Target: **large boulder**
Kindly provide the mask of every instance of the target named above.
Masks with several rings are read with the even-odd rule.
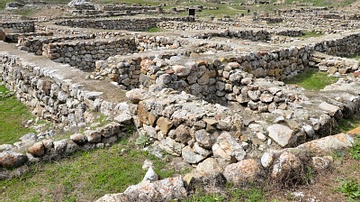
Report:
[[[158,181],[152,183],[149,181],[144,181],[137,185],[133,185],[127,188],[124,193],[112,194],[107,194],[96,201],[99,202],[117,202],[140,201],[169,201],[173,199],[184,199],[187,195],[183,180],[181,176],[172,178],[168,178]]]
[[[14,168],[18,167],[22,165],[28,160],[26,156],[22,154],[14,152],[9,151],[5,151],[5,152],[0,153],[0,165],[1,167],[10,168]]]
[[[260,165],[256,160],[252,159],[247,159],[241,161],[237,163],[231,164],[226,167],[223,173],[227,181],[237,186],[242,185],[248,182],[252,182],[256,181],[261,172]]]
[[[189,173],[184,176],[184,181],[186,182],[188,189],[195,189],[199,187],[203,187],[205,192],[210,193],[216,192],[218,188],[222,188],[225,184],[226,181],[222,173],[223,169],[222,168],[214,158],[208,158],[203,161],[204,162],[199,163],[195,170]]]
[[[287,183],[293,183],[292,181],[296,182],[296,179],[300,179],[302,177],[301,173],[303,167],[302,162],[299,157],[291,152],[285,151],[284,152],[280,154],[280,155],[274,163],[273,168],[272,166],[271,176],[272,178],[279,182],[284,183],[284,185],[287,185]]]

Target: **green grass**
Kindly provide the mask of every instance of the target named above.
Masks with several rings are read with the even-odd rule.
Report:
[[[360,160],[360,137],[356,137],[354,140],[354,142],[351,149],[350,149],[349,153],[352,158],[356,160]]]
[[[35,10],[30,8],[19,8],[21,9],[14,10],[14,14],[24,16],[29,16],[33,14]]]
[[[18,138],[28,133],[34,132],[34,130],[22,126],[23,122],[34,118],[29,111],[29,109],[24,105],[13,95],[13,96],[2,98],[0,96],[0,144],[11,143],[18,141]],[[0,95],[7,94],[9,92],[5,87],[0,85]]]
[[[360,114],[356,114],[352,117],[347,119],[342,119],[338,122],[338,126],[334,129],[334,134],[341,133],[345,133],[359,126],[360,126]]]
[[[13,0],[1,0],[0,3],[0,10],[3,10],[5,8],[6,4],[12,1]]]
[[[251,188],[237,188],[230,185],[226,187],[225,192],[227,193],[220,194],[214,193],[208,194],[204,194],[204,193],[200,191],[199,193],[193,195],[189,198],[184,201],[187,202],[236,202],[240,201],[247,202],[267,202],[265,192],[262,188],[255,186]]]
[[[305,29],[304,34],[305,35],[301,36],[301,38],[305,38],[318,37],[323,35],[324,34],[314,32],[312,31],[306,31]]]
[[[342,192],[348,199],[348,201],[357,201],[357,199],[360,199],[360,186],[356,179],[350,179],[350,180],[342,182],[340,187],[339,188],[340,192]]]
[[[159,32],[164,31],[160,28],[156,27],[150,27],[147,31],[147,32],[151,32],[151,33],[155,32]]]
[[[306,71],[290,79],[283,81],[287,84],[295,84],[300,86],[308,90],[320,90],[324,88],[326,86],[334,83],[337,82],[338,78],[332,77],[328,77],[326,72],[320,72],[316,69],[307,69]]]
[[[176,171],[167,167],[165,162],[147,153],[119,143],[109,148],[92,150],[87,152],[78,152],[68,158],[49,163],[39,163],[30,166],[29,172],[18,178],[0,181],[0,201],[79,201],[93,201],[108,193],[117,193],[122,192],[130,185],[140,183],[146,172],[147,171],[142,169],[142,165],[145,159],[153,160],[155,172],[162,178],[171,177]],[[123,149],[128,150],[127,154],[122,152]]]

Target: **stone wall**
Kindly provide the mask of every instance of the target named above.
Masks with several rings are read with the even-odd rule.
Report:
[[[204,39],[208,39],[214,37],[219,37],[236,38],[248,40],[257,41],[269,41],[271,37],[271,35],[268,31],[264,30],[254,29],[245,29],[241,30],[228,30],[222,31],[204,32],[200,34],[195,35],[194,38]]]
[[[6,33],[5,41],[9,43],[17,43],[20,37],[21,38],[33,37],[42,36],[51,36],[54,34],[51,32],[34,32],[30,33]]]
[[[104,40],[94,40],[76,41],[59,43],[55,43],[45,44],[43,48],[43,54],[52,60],[62,63],[67,63],[78,68],[83,69],[90,69],[95,67],[95,61],[99,60],[103,60],[113,55],[117,55],[126,54],[137,52],[137,50],[134,38],[126,37],[116,38]]]
[[[358,34],[351,34],[339,39],[329,40],[324,41],[316,44],[314,48],[314,50],[325,53],[329,55],[339,56],[344,57],[350,57],[355,55],[359,53],[360,51],[360,33],[356,33]]]
[[[85,122],[84,113],[94,107],[88,106],[82,101],[91,97],[91,93],[82,90],[80,86],[74,85],[70,85],[61,81],[55,81],[47,77],[42,70],[29,64],[22,63],[21,60],[13,56],[2,55],[1,60],[3,73],[2,78],[8,88],[15,91],[16,91],[16,97],[29,107],[32,113],[44,119],[51,120],[63,126],[74,125]],[[91,98],[96,100],[96,96]]]
[[[20,33],[33,32],[35,31],[35,25],[34,21],[22,21],[18,22],[6,22],[0,23],[0,27],[4,28],[5,29],[11,29],[11,32],[16,32]]]
[[[77,27],[86,28],[107,29],[114,30],[112,29],[119,30],[144,31],[152,27],[156,27],[157,22],[170,21],[180,21],[191,22],[195,19],[191,17],[162,17],[158,18],[133,18],[127,19],[123,18],[117,19],[90,20],[68,20],[57,22],[55,24],[64,26]]]
[[[102,6],[101,10],[106,11],[118,11],[116,12],[123,11],[141,11],[145,12],[150,11],[154,11],[158,10],[159,7],[157,6],[137,6],[119,5],[110,4]]]
[[[276,50],[268,52],[264,51],[257,52],[235,56],[229,56],[221,62],[219,57],[210,59],[206,58],[201,59],[196,62],[186,56],[169,58],[146,57],[138,56],[131,58],[131,60],[127,57],[118,56],[110,58],[105,64],[109,72],[116,72],[120,75],[127,77],[132,68],[128,68],[127,64],[134,66],[133,70],[142,70],[143,76],[150,78],[150,83],[154,83],[160,77],[164,77],[163,73],[167,71],[177,71],[176,68],[181,68],[181,71],[186,71],[187,75],[173,77],[169,83],[185,82],[186,86],[190,86],[203,76],[208,78],[201,85],[208,87],[215,84],[216,81],[224,81],[230,83],[235,83],[230,78],[236,80],[240,85],[242,76],[240,75],[249,73],[256,77],[274,77],[281,80],[292,76],[307,67],[312,50],[310,47],[300,47],[302,48],[291,47],[293,48]],[[200,78],[187,78],[188,74],[191,77],[198,75]],[[215,93],[202,90],[202,93],[210,94]],[[213,79],[210,86],[209,83],[209,78]],[[120,79],[120,83],[123,84],[124,80]],[[236,74],[238,78],[233,78]],[[146,85],[140,82],[141,85]],[[125,61],[132,61],[127,63]],[[186,63],[180,61],[187,61]],[[230,66],[227,65],[231,62]],[[134,83],[135,81],[130,82]]]
[[[176,37],[169,36],[153,35],[135,34],[137,35],[133,36],[135,38],[135,42],[139,51],[139,52],[156,50],[177,49],[185,46],[189,44],[187,40]]]
[[[73,36],[55,37],[47,37],[41,36],[43,37],[35,36],[31,36],[31,37],[24,35],[26,36],[21,36],[18,41],[18,45],[20,45],[22,50],[24,50],[30,52],[35,53],[35,55],[42,55],[43,51],[43,46],[46,44],[73,40],[86,39],[91,39],[95,38],[95,35],[77,35]]]
[[[177,22],[171,21],[173,22],[163,22],[157,23],[158,27],[168,30],[183,30],[181,31],[190,30],[220,30],[227,29],[226,33],[229,34],[221,37],[231,37],[244,39],[255,40],[253,41],[260,40],[268,39],[270,34],[274,34],[286,36],[299,36],[303,35],[303,31],[298,29],[291,29],[277,28],[266,30],[264,30],[265,26],[259,26],[259,28],[256,28],[257,26],[253,24],[238,24],[238,22],[208,22],[202,21],[198,22],[198,21],[190,23],[188,22]],[[203,33],[203,35],[210,35],[214,34],[219,35],[224,35],[225,32],[219,31],[220,33],[213,32],[209,33]],[[242,28],[235,28],[240,27]]]

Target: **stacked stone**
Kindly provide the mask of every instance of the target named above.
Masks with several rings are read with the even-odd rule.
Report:
[[[266,21],[266,22],[271,24],[272,23],[280,23],[284,21],[284,18],[276,17],[261,17],[257,19],[259,20]]]
[[[9,43],[16,43],[21,39],[25,37],[29,37],[44,36],[51,36],[54,34],[51,32],[34,32],[30,33],[6,33],[6,35],[4,41],[5,41]]]
[[[288,29],[284,30],[275,30],[269,31],[273,34],[283,36],[296,37],[303,36],[305,34],[303,30],[293,29]]]
[[[106,4],[108,5],[104,5],[101,10],[106,11],[104,12],[111,11],[117,11],[115,12],[122,11],[137,11],[143,13],[148,13],[150,11],[156,11],[158,8],[158,6],[139,6],[133,5],[135,6],[122,5]]]
[[[317,51],[330,55],[338,56],[343,57],[350,57],[355,55],[360,52],[360,33],[356,33],[354,34],[348,35],[344,37],[337,39],[328,40],[317,43],[314,46],[314,50]]]
[[[157,22],[170,21],[180,21],[191,22],[195,19],[191,17],[161,17],[159,18],[132,18],[128,19],[122,18],[117,19],[83,20],[68,20],[57,22],[54,24],[65,26],[75,27],[88,28],[104,29],[117,30],[124,30],[141,31],[145,31],[152,27],[156,27]]]
[[[115,104],[105,101],[101,97],[103,92],[94,92],[86,90],[79,84],[74,83],[70,80],[64,80],[60,78],[53,72],[46,71],[37,66],[25,63],[13,56],[2,55],[0,62],[3,64],[3,73],[2,78],[8,88],[12,90],[16,89],[16,97],[31,109],[32,113],[44,119],[51,120],[57,123],[57,126],[60,128],[76,126],[80,126],[91,120],[85,117],[91,117],[91,112],[95,111],[99,111],[107,116],[113,116],[118,112],[116,109]],[[125,108],[120,110],[126,112]]]
[[[73,36],[69,36],[53,37],[44,37],[30,36],[32,37],[25,36],[21,36],[18,41],[18,43],[21,47],[21,49],[26,51],[35,53],[35,55],[42,55],[43,51],[43,48],[44,44],[54,43],[59,42],[74,40],[78,40],[91,39],[95,38],[95,35],[77,35]]]
[[[81,150],[90,150],[96,148],[101,148],[108,147],[115,143],[118,139],[125,138],[129,132],[129,125],[125,125],[124,123],[112,122],[92,130],[87,130],[82,133],[76,133],[70,136],[70,138],[55,141],[48,136],[46,138],[40,134],[37,136],[34,134],[27,134],[20,138],[23,141],[12,144],[1,145],[3,150],[0,151],[0,167],[9,168],[19,167],[28,162],[34,163],[43,160],[47,160],[54,159],[73,154],[75,152]],[[19,150],[25,150],[26,154],[18,153]]]
[[[230,23],[229,25],[225,24],[212,23],[202,22],[197,22],[193,23],[185,22],[165,21],[157,23],[157,27],[168,30],[183,30],[181,31],[190,30],[214,30],[225,29],[230,27]]]
[[[10,29],[14,30],[11,32],[23,33],[30,32],[34,32],[35,30],[35,25],[34,21],[21,21],[19,22],[6,22],[0,23],[0,27],[4,28],[5,29]]]
[[[236,38],[248,40],[257,41],[269,41],[271,37],[271,35],[268,31],[264,30],[252,29],[246,29],[242,30],[229,30],[213,32],[203,32],[192,37],[202,39],[208,39],[214,37]]]
[[[227,155],[220,152],[224,152],[220,145],[212,146],[217,143],[217,139],[221,138],[227,141],[231,141],[237,153],[235,157],[239,160],[242,160],[246,154],[241,144],[237,143],[233,137],[227,133],[221,133],[221,131],[236,131],[242,128],[241,116],[231,116],[229,109],[218,104],[212,104],[202,101],[195,97],[184,92],[179,94],[170,94],[171,89],[165,89],[156,93],[156,97],[152,97],[143,100],[138,103],[137,114],[134,118],[138,127],[142,127],[138,134],[148,136],[153,143],[153,149],[159,148],[175,156],[181,156],[189,163],[195,164],[200,162],[214,153],[214,155]],[[134,93],[138,93],[139,89],[127,92],[127,97],[132,97]],[[136,103],[138,100],[130,98]]]
[[[359,60],[339,57],[331,56],[317,52],[313,53],[310,59],[311,60],[310,65],[315,68],[317,68],[321,71],[327,72],[328,73],[332,75],[339,75],[337,76],[343,75],[354,72],[358,72],[360,67],[360,63]]]
[[[95,61],[99,60],[103,60],[113,55],[117,55],[133,53],[137,51],[135,41],[133,38],[127,37],[123,37],[121,38],[116,38],[105,40],[99,40],[77,41],[70,42],[56,43],[45,44],[43,47],[43,54],[52,60],[62,63],[67,63],[78,68],[83,69],[90,69],[95,67]]]
[[[333,33],[337,33],[344,30],[348,30],[359,29],[360,27],[360,22],[358,21],[347,20],[339,19],[327,19],[315,17],[313,16],[309,17],[308,13],[303,15],[304,16],[298,15],[291,17],[285,18],[284,22],[284,26],[288,27],[301,28],[305,30],[315,30],[323,32],[321,33],[326,33],[328,34]]]
[[[137,44],[137,48],[140,52],[153,50],[157,50],[176,49],[182,47],[188,43],[186,40],[182,40],[175,37],[163,36],[156,35],[158,36],[144,35],[140,34],[135,36],[135,43]]]

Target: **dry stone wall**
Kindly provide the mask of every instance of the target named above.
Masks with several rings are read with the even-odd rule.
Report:
[[[358,34],[352,34],[339,39],[329,40],[322,42],[316,44],[314,48],[317,51],[325,53],[329,55],[339,56],[344,57],[350,57],[355,55],[360,52],[360,33],[356,33]]]
[[[260,40],[267,41],[269,40],[270,34],[274,34],[286,36],[301,36],[304,34],[302,30],[296,29],[273,28],[265,31],[264,26],[258,26],[251,24],[242,24],[241,26],[236,22],[225,22],[219,23],[213,22],[211,23],[203,21],[198,21],[190,23],[186,22],[178,22],[172,21],[170,22],[161,22],[157,23],[158,27],[168,30],[183,30],[181,31],[190,30],[204,30],[198,35],[201,39],[202,35],[204,39],[205,36],[211,37],[212,35],[220,37],[231,37],[235,38],[246,39],[256,41]],[[225,31],[214,32],[214,31],[219,30],[223,30],[226,29]],[[206,30],[212,30],[213,32],[209,32],[203,31]]]
[[[82,90],[80,86],[67,84],[63,82],[51,80],[50,78],[46,77],[46,73],[37,67],[27,64],[22,63],[19,59],[13,56],[2,55],[1,59],[2,63],[2,70],[3,72],[2,77],[7,87],[11,90],[16,90],[16,96],[31,109],[32,113],[44,119],[52,120],[57,123],[64,126],[73,125],[77,125],[85,122],[84,113],[88,110],[98,108],[93,106],[89,106],[83,102],[86,99],[93,99],[94,102],[99,95],[96,96],[89,92]]]
[[[21,21],[19,22],[6,22],[0,23],[0,27],[4,28],[5,29],[9,29],[13,30],[10,32],[20,32],[18,33],[34,32],[35,30],[35,22],[33,21]]]
[[[107,40],[99,40],[77,41],[71,42],[55,43],[45,44],[43,48],[44,50],[43,54],[52,60],[62,63],[67,63],[71,65],[77,67],[81,69],[90,69],[95,67],[95,61],[99,60],[103,60],[113,55],[126,54],[137,52],[136,46],[134,38],[126,37],[120,38],[115,38]]]
[[[162,17],[160,18],[141,18],[119,19],[114,19],[92,20],[68,20],[57,22],[55,24],[64,26],[77,27],[86,28],[107,29],[114,30],[112,29],[119,30],[143,31],[145,31],[152,27],[156,27],[157,22],[170,21],[181,21],[190,22],[194,21],[194,18],[190,17]]]
[[[30,33],[6,33],[6,36],[4,40],[5,41],[9,43],[17,43],[20,37],[21,38],[33,37],[42,36],[51,36],[54,34],[51,32],[34,32]]]
[[[18,45],[20,45],[22,50],[35,53],[35,55],[42,55],[43,51],[43,46],[46,44],[74,40],[87,39],[91,39],[95,38],[95,35],[77,35],[73,36],[55,37],[43,37],[45,36],[39,37],[35,37],[21,36],[18,41]]]

